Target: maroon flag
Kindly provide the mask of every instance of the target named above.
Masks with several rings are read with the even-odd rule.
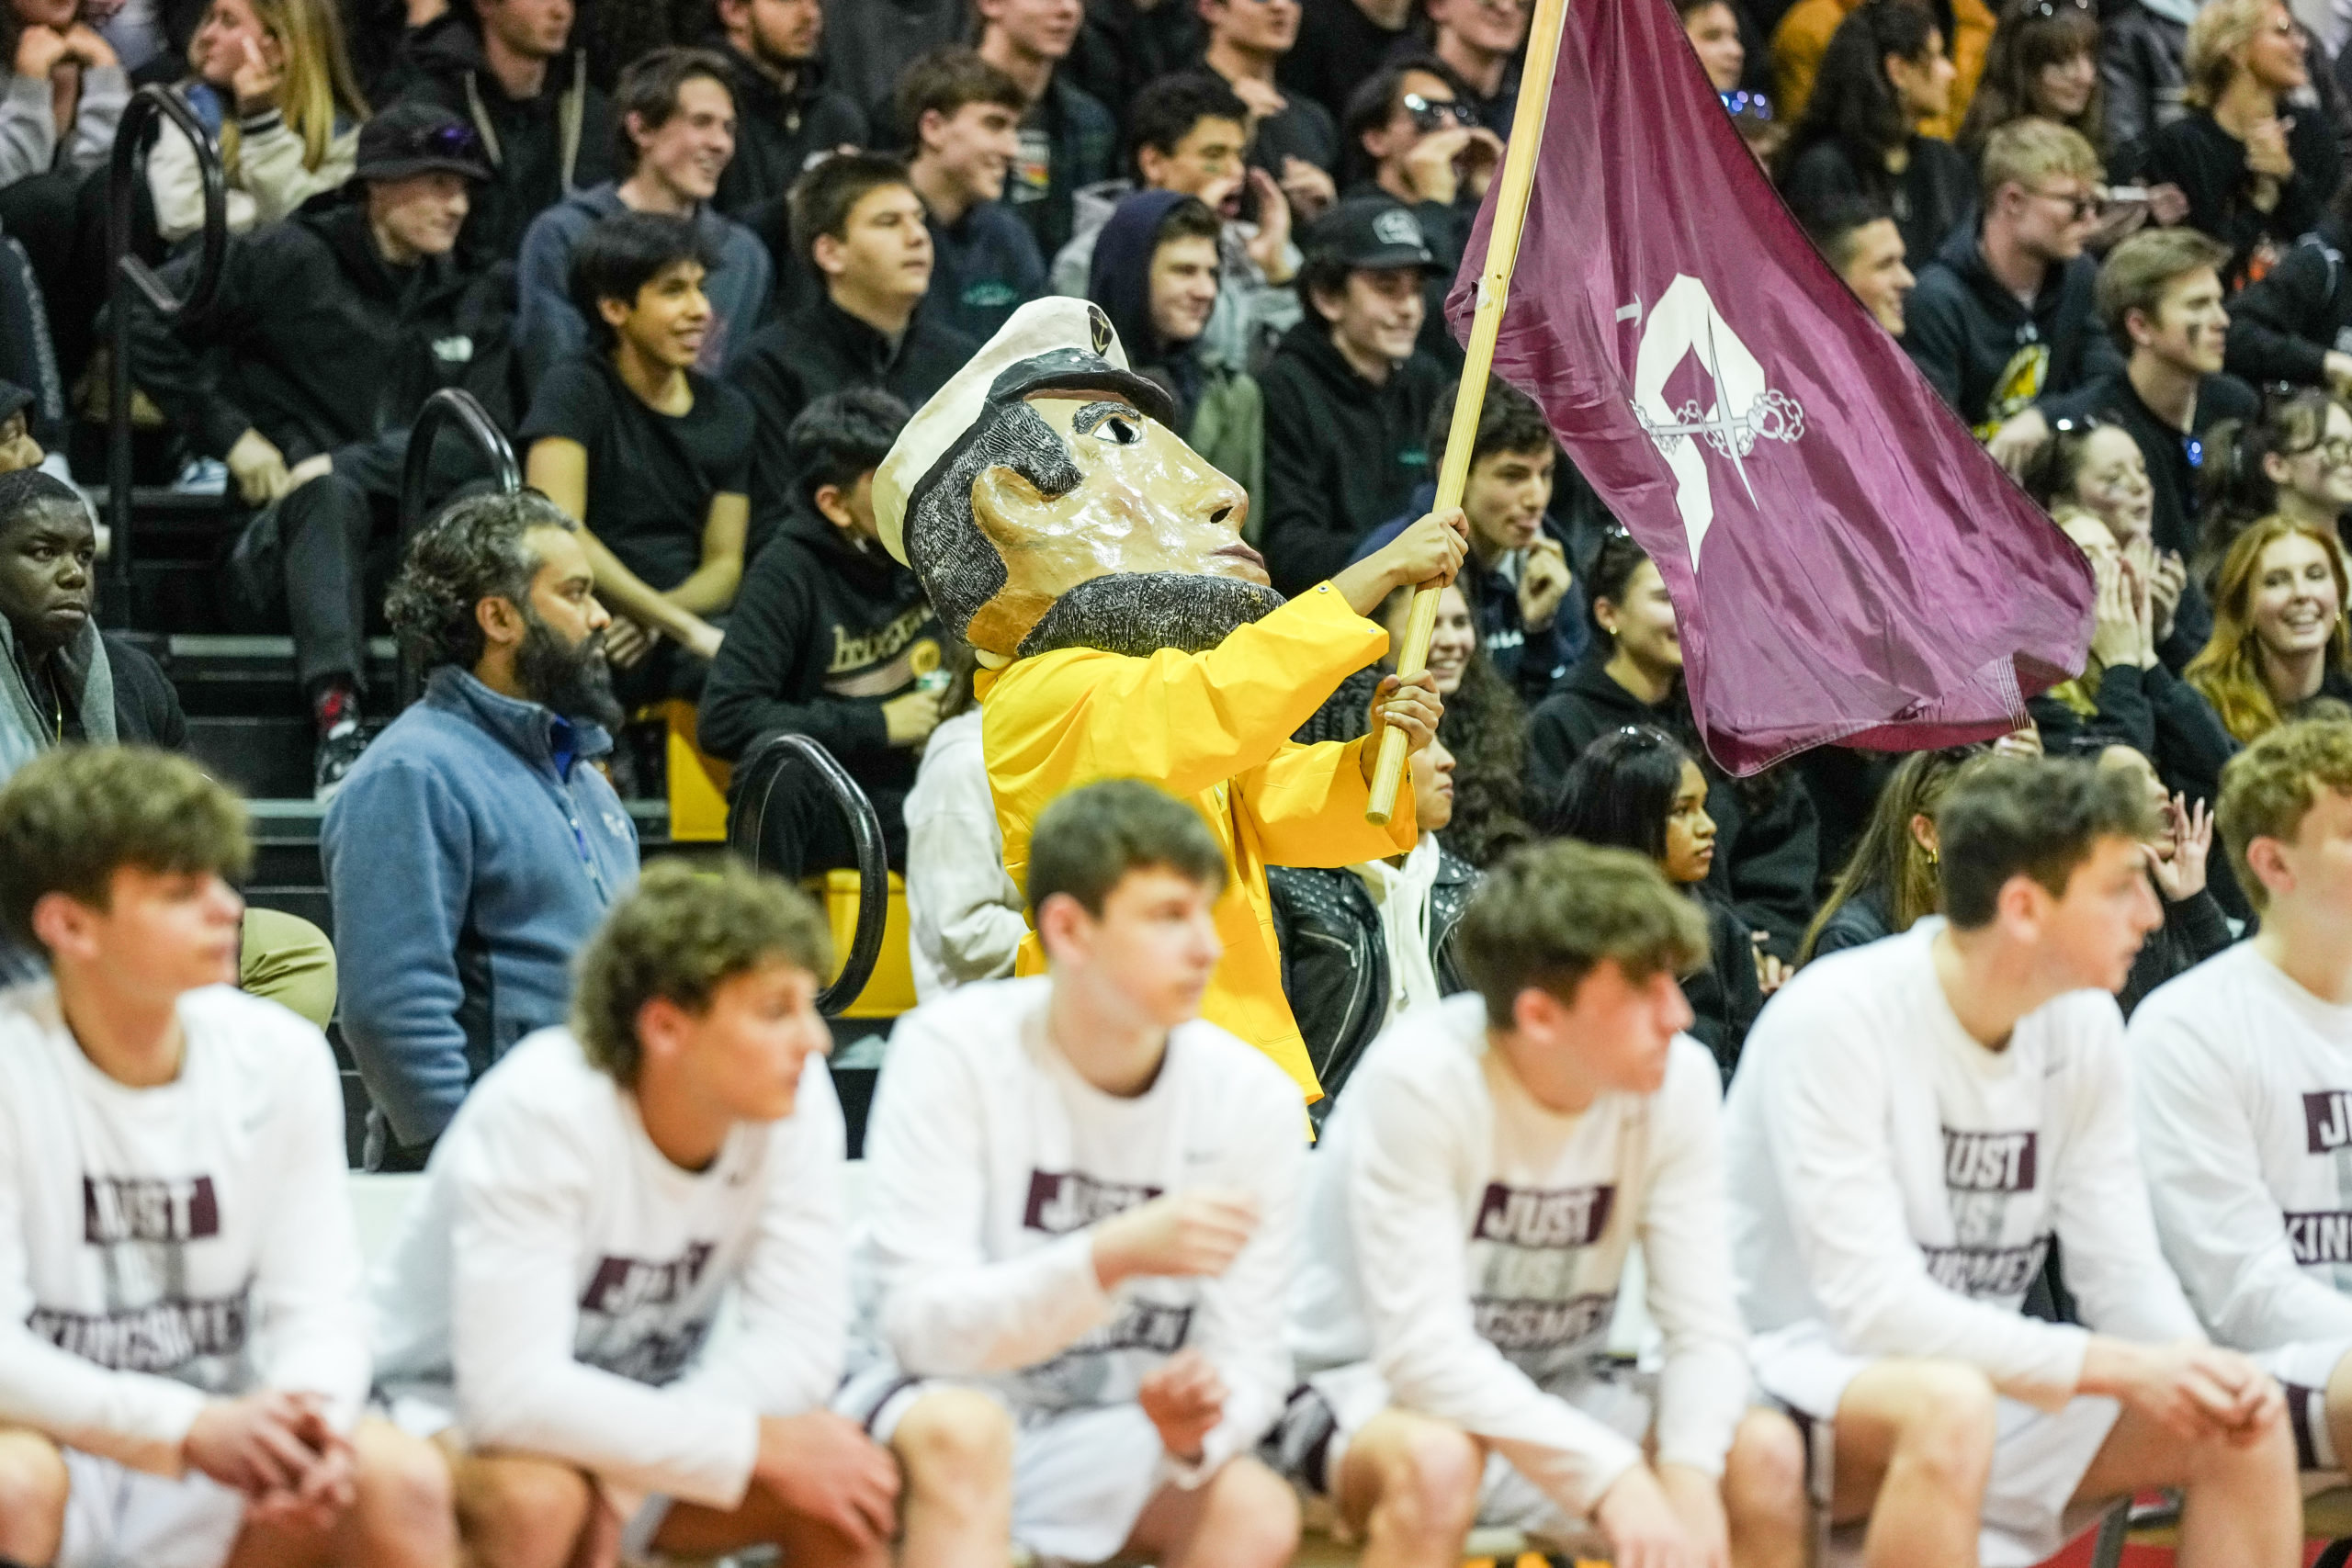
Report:
[[[1898,348],[1813,250],[1745,146],[1689,47],[1669,0],[1572,0],[1494,368],[1539,401],[1577,467],[1656,562],[1676,605],[1691,705],[1710,749],[1725,766],[1747,773],[1800,750],[1830,741],[1885,750],[1921,749],[1997,736],[2023,721],[2024,699],[2081,671],[2092,620],[2094,581],[2083,557],[1983,451]],[[1490,191],[1447,307],[1455,332],[1466,336],[1496,202]]]

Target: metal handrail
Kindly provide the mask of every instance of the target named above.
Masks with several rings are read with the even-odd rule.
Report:
[[[497,493],[513,495],[523,488],[522,471],[510,443],[480,400],[463,388],[450,387],[436,390],[424,400],[412,423],[404,458],[399,515],[399,538],[403,548],[423,523],[428,475],[435,442],[445,427],[454,425],[490,466]]]
[[[780,732],[759,741],[737,773],[743,784],[729,815],[729,846],[749,863],[759,867],[765,816],[778,779],[796,761],[807,763],[831,794],[850,829],[856,854],[859,886],[858,915],[849,953],[838,975],[814,1000],[820,1014],[836,1017],[861,995],[878,960],[888,911],[888,872],[879,818],[865,792],[820,744],[805,735]]]
[[[133,94],[119,122],[108,169],[107,243],[108,259],[111,348],[107,474],[108,491],[110,613],[127,624],[130,611],[130,570],[132,551],[130,328],[130,292],[135,288],[153,310],[167,319],[204,311],[217,290],[228,240],[225,175],[215,139],[185,102],[163,85],[149,85]],[[130,250],[138,151],[151,123],[159,117],[170,119],[194,145],[203,192],[203,220],[198,269],[185,298],[175,299],[159,275]]]
[[[435,391],[423,403],[410,427],[403,463],[398,517],[398,557],[404,560],[410,541],[423,525],[432,456],[435,442],[445,428],[454,426],[489,465],[497,494],[514,494],[524,487],[522,472],[510,443],[480,400],[463,388],[450,387]],[[403,711],[423,694],[424,673],[411,651],[403,647],[400,657],[396,702]]]

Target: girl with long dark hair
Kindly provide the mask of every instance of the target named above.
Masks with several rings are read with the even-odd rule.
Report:
[[[1600,738],[1627,725],[1660,728],[1702,765],[1708,782],[1707,809],[1718,830],[1711,884],[1753,931],[1764,931],[1774,954],[1790,961],[1813,912],[1819,869],[1819,824],[1812,798],[1794,771],[1776,767],[1748,779],[1734,780],[1706,761],[1685,694],[1676,611],[1655,564],[1629,534],[1618,529],[1606,536],[1583,576],[1592,649],[1528,720],[1529,815],[1539,819],[1549,811],[1575,759]]]
[[[1698,764],[1670,736],[1650,726],[1627,726],[1601,738],[1577,759],[1542,827],[1547,834],[1636,852],[1657,863],[1668,879],[1700,903],[1708,919],[1711,955],[1705,966],[1680,978],[1695,1017],[1690,1032],[1714,1054],[1726,1082],[1735,1067],[1747,1031],[1763,1004],[1766,971],[1776,988],[1782,973],[1777,960],[1759,954],[1746,926],[1729,907],[1708,894],[1705,886],[1716,854],[1716,825],[1707,812],[1708,784]]]
[[[1802,116],[1781,155],[1777,177],[1790,206],[1802,214],[1818,210],[1842,198],[1858,197],[1885,205],[1905,239],[1906,263],[1915,272],[1932,255],[1975,199],[1974,181],[1965,159],[1950,143],[1922,133],[1921,126],[1947,113],[1955,73],[1935,17],[1920,0],[1864,0],[1838,26]]]

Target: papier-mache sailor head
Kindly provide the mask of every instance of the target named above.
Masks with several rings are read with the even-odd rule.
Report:
[[[1146,657],[1165,648],[1202,651],[1280,604],[1260,558],[1239,536],[1249,502],[1241,488],[1189,448],[1170,427],[1172,401],[1160,385],[1132,370],[1106,315],[1089,301],[1058,298],[1028,303],[910,421],[875,476],[873,493],[880,540],[917,573],[944,626],[996,663],[1074,646]]]

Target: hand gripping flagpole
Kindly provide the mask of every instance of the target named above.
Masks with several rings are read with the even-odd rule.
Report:
[[[1477,299],[1432,510],[1442,512],[1462,504],[1484,400],[1524,222],[1563,34],[1568,0],[1536,0],[1510,141],[1498,178],[1501,184],[1479,278]],[[1386,824],[1393,813],[1407,759],[1405,732],[1384,723],[1365,818],[1374,825]],[[1399,675],[1411,676],[1424,671],[1438,607],[1439,591],[1425,587],[1416,591],[1396,666]]]

